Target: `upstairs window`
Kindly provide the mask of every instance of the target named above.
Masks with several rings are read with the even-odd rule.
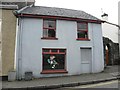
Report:
[[[56,38],[56,21],[51,19],[44,19],[43,22],[43,38],[49,39],[53,39]]]
[[[88,23],[84,22],[78,22],[77,25],[77,39],[80,40],[88,40]]]

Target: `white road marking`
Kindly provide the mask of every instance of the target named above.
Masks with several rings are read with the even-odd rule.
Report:
[[[81,86],[78,87],[82,88],[89,88],[98,86],[107,85],[114,83],[116,83],[120,82],[120,81],[116,80],[117,81],[106,82],[97,84],[91,85],[89,85],[85,86],[87,85]],[[76,86],[76,88],[77,88],[77,87]]]

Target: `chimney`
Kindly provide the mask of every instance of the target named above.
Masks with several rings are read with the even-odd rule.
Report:
[[[104,13],[105,14],[101,15],[103,21],[108,21],[108,14]]]

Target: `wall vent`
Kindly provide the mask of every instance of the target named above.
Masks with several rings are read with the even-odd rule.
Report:
[[[32,80],[33,74],[32,72],[25,72],[25,80],[27,81]]]

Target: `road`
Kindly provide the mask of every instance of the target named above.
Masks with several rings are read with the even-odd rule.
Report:
[[[66,88],[52,89],[52,90],[79,90],[84,88],[85,89],[85,88],[109,88],[111,90],[110,88],[118,88],[118,84],[120,84],[120,81],[117,80],[109,81],[108,82],[97,83],[97,84],[81,85],[81,86],[76,86],[76,87],[65,87]],[[119,82],[119,83],[118,83]],[[94,89],[95,90],[95,89]],[[118,90],[118,89],[117,90]]]

